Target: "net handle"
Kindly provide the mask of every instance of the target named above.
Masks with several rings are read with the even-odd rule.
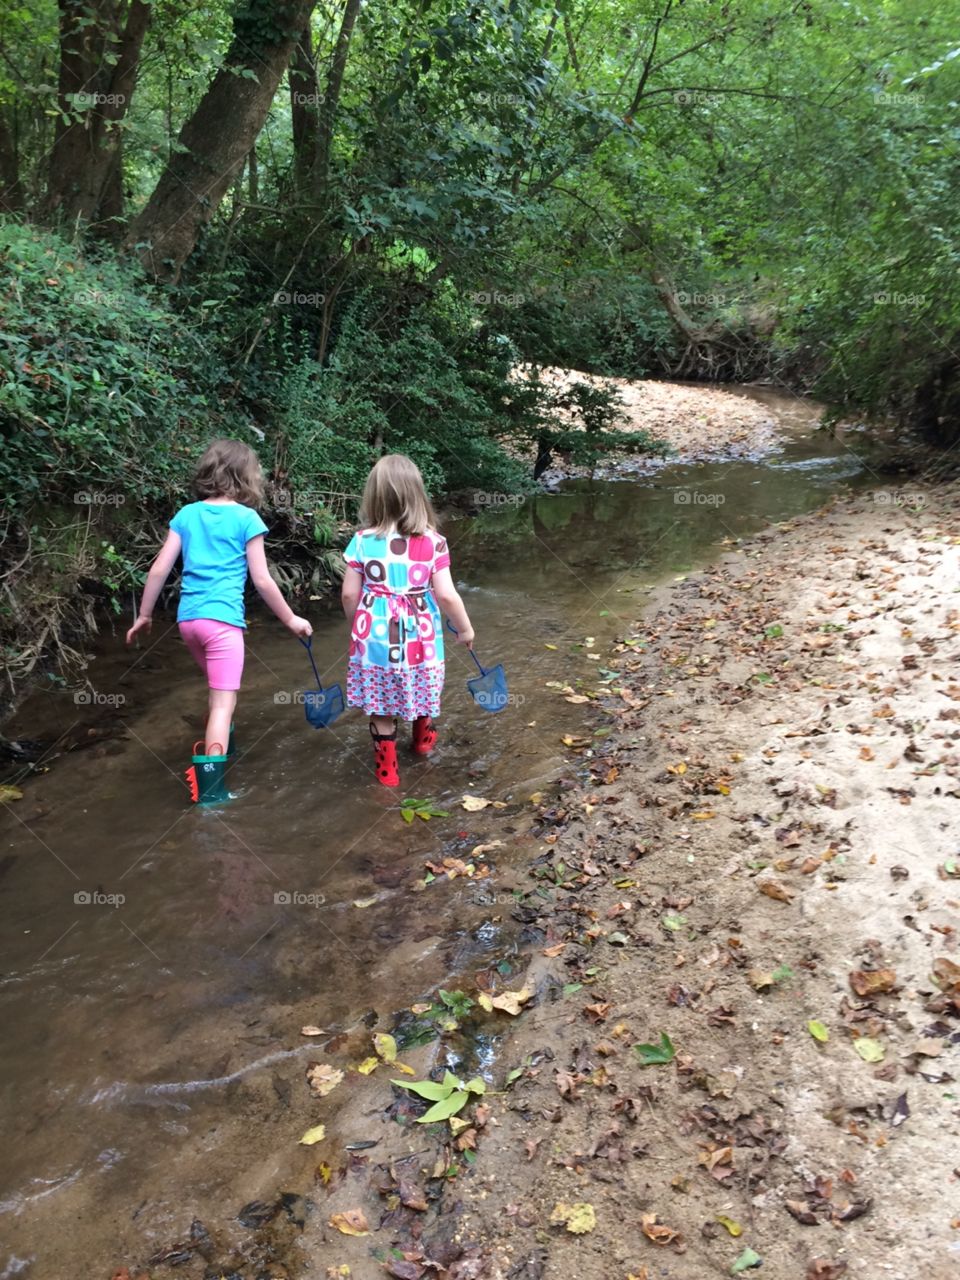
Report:
[[[307,651],[313,672],[317,682],[317,686],[319,691],[323,692],[323,687],[315,661],[312,652],[312,642],[311,638],[304,639],[300,637],[300,643],[304,646]]]
[[[483,667],[473,649],[470,647],[469,651],[481,675],[484,676],[489,672]],[[446,626],[456,637],[460,634],[450,619],[446,619]]]

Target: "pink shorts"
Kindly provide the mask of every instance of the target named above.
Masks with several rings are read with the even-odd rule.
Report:
[[[244,633],[242,628],[213,619],[197,619],[179,622],[179,631],[190,652],[207,677],[209,689],[235,691],[240,690],[244,661]]]

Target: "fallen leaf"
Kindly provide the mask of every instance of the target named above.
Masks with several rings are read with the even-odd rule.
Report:
[[[485,809],[491,805],[492,801],[466,794],[462,798],[462,808],[469,812],[477,812]]]
[[[0,803],[6,803],[21,800],[23,797],[23,793],[19,788],[9,785],[0,786]]]
[[[346,1235],[355,1236],[363,1236],[369,1234],[370,1230],[367,1220],[362,1210],[358,1209],[333,1214],[329,1220],[329,1225]]]
[[[676,1230],[659,1222],[657,1214],[645,1213],[641,1215],[641,1227],[644,1235],[655,1244],[663,1246],[671,1244],[679,1245],[682,1240],[680,1233]]]
[[[325,1126],[321,1123],[307,1130],[299,1141],[300,1145],[313,1145],[322,1140],[325,1135]]]
[[[743,1228],[740,1224],[726,1216],[720,1215],[716,1215],[716,1221],[722,1225],[733,1238],[739,1237],[742,1233]]]
[[[375,1056],[370,1056],[357,1065],[356,1069],[360,1074],[367,1075],[371,1074],[380,1064],[381,1059]]]
[[[367,898],[353,900],[353,906],[362,909],[366,908],[374,904],[378,900],[376,896],[372,896]]]
[[[313,1025],[308,1025],[301,1028],[301,1035],[309,1037],[317,1036],[323,1034],[322,1030],[320,1027]]]
[[[852,971],[849,975],[849,981],[852,988],[858,996],[865,997],[889,992],[895,987],[897,979],[895,971],[891,969],[880,969],[878,970],[860,970]]]
[[[854,1041],[854,1049],[864,1061],[873,1063],[883,1061],[885,1054],[885,1048],[880,1042],[868,1037],[860,1037]]]
[[[945,993],[950,994],[960,995],[960,965],[944,957],[940,957],[933,963],[933,971],[936,982]]]
[[[667,1034],[662,1031],[659,1044],[641,1043],[633,1046],[638,1055],[642,1066],[667,1064],[674,1060],[676,1052],[675,1047]]]
[[[507,1013],[514,1017],[520,1014],[522,1005],[529,1000],[532,994],[530,990],[524,988],[516,992],[507,991],[491,998],[483,992],[478,998],[478,1003],[489,1012],[496,1009]]]
[[[808,1030],[813,1038],[822,1043],[829,1041],[829,1031],[823,1022],[816,1020],[810,1020],[807,1025]]]
[[[568,1231],[574,1234],[582,1234],[594,1230],[596,1223],[596,1217],[593,1205],[587,1202],[576,1202],[572,1204],[558,1202],[555,1206],[550,1217],[551,1224],[564,1225]]]
[[[384,1062],[389,1063],[395,1062],[398,1050],[396,1040],[392,1035],[385,1033],[378,1033],[373,1036],[373,1043],[376,1053]]]
[[[810,1261],[806,1274],[806,1280],[838,1280],[847,1273],[848,1263],[844,1260],[831,1261],[821,1257]]]
[[[754,990],[761,992],[775,986],[776,982],[773,973],[756,969],[751,969],[748,973],[748,978]]]
[[[344,1079],[344,1072],[326,1064],[312,1064],[308,1069],[306,1075],[312,1094],[319,1097],[326,1096]]]
[[[732,1274],[737,1274],[751,1268],[758,1267],[762,1264],[762,1258],[752,1249],[747,1247],[731,1266],[730,1270]]]
[[[943,1039],[935,1037],[926,1037],[919,1039],[911,1052],[922,1056],[933,1057],[939,1056],[943,1049],[945,1044]]]
[[[768,879],[758,882],[758,888],[760,892],[773,899],[787,903],[791,903],[795,894],[783,886],[776,881]]]

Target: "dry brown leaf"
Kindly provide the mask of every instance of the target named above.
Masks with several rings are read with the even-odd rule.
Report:
[[[663,1246],[673,1244],[678,1247],[683,1239],[680,1232],[658,1221],[658,1215],[651,1213],[641,1214],[641,1226],[644,1235],[655,1244]]]
[[[344,1078],[344,1072],[327,1064],[311,1064],[306,1071],[307,1079],[312,1093],[316,1096],[321,1097],[330,1093]]]
[[[366,1218],[361,1208],[333,1214],[329,1220],[329,1225],[346,1235],[355,1236],[363,1236],[369,1234],[370,1228]]]
[[[891,969],[880,969],[876,970],[854,970],[849,975],[849,981],[852,988],[858,996],[865,997],[887,993],[894,989],[897,980],[895,971]]]
[[[794,893],[786,888],[778,882],[773,880],[768,879],[758,882],[758,888],[760,892],[771,898],[788,904],[792,902]]]

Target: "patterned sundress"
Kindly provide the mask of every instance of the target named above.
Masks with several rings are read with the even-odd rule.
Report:
[[[362,708],[369,715],[396,717],[405,720],[438,715],[444,679],[444,655],[441,616],[431,588],[433,574],[451,565],[446,539],[430,529],[422,536],[404,537],[393,530],[382,536],[371,530],[357,531],[343,554],[348,565],[363,575],[363,592],[353,621],[347,679],[347,704]]]

